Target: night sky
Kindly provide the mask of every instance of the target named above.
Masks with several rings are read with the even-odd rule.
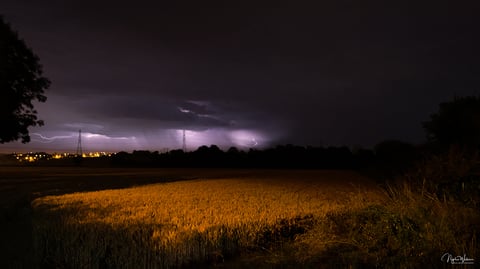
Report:
[[[224,148],[235,146],[243,149],[268,147],[286,143],[317,146],[359,146],[370,147],[385,139],[396,139],[419,144],[426,138],[420,123],[438,109],[438,104],[458,96],[480,94],[479,41],[479,10],[472,1],[262,1],[122,1],[41,1],[1,0],[0,12],[39,57],[46,75],[52,82],[46,103],[37,105],[39,117],[45,121],[45,126],[31,129],[31,144],[11,143],[0,145],[0,151],[75,151],[79,128],[83,133],[83,151],[112,151],[141,149],[158,150],[182,148],[182,130],[186,129],[187,147],[192,150],[203,144],[216,144]]]

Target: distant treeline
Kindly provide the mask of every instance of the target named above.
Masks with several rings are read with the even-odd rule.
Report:
[[[409,165],[421,155],[422,149],[400,141],[386,141],[379,144],[373,149],[360,149],[352,150],[346,146],[338,147],[307,147],[291,145],[282,145],[263,150],[253,149],[243,151],[233,147],[225,151],[215,145],[199,147],[196,151],[186,152],[179,150],[174,150],[164,153],[146,151],[120,152],[110,157],[112,165],[119,166],[140,166],[173,167],[242,168],[280,168],[291,169],[295,168],[302,169],[360,169],[372,166],[389,168],[386,170],[401,170]]]

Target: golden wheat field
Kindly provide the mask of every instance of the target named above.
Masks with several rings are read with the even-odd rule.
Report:
[[[362,205],[368,200],[376,202],[383,198],[379,190],[366,183],[365,179],[353,172],[324,172],[320,177],[299,173],[298,178],[276,176],[275,178],[247,176],[237,178],[203,179],[157,184],[117,190],[110,190],[43,197],[32,202],[35,211],[34,234],[40,262],[60,267],[102,267],[102,263],[114,267],[132,268],[141,264],[148,268],[160,268],[186,265],[197,262],[217,263],[247,250],[268,252],[279,244],[302,233],[317,220],[327,213],[342,207],[355,205],[360,193],[363,200]]]
[[[160,183],[122,189],[75,193],[37,198],[32,202],[33,214],[32,220],[35,264],[45,268],[180,268],[216,267],[233,268],[256,267],[267,268],[359,268],[377,266],[391,268],[424,266],[433,268],[444,265],[439,259],[444,252],[463,253],[474,257],[479,254],[477,240],[480,214],[474,209],[451,202],[440,200],[429,194],[421,194],[407,185],[387,188],[377,186],[369,179],[349,171],[253,171],[225,177],[219,176],[165,183]]]

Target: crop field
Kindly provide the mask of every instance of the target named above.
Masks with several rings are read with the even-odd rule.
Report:
[[[156,169],[93,167],[72,167],[12,166],[0,165],[0,268],[38,268],[37,265],[32,264],[34,253],[32,241],[32,212],[31,203],[34,199],[48,195],[59,195],[68,193],[123,188],[161,182],[168,182],[195,178],[199,177],[206,178],[228,177],[232,175],[244,175],[250,171],[191,169]]]
[[[125,189],[71,194],[60,196],[50,196],[35,200],[33,205],[37,215],[34,232],[38,236],[37,243],[38,253],[42,253],[40,259],[53,256],[53,260],[43,260],[42,262],[62,267],[68,265],[78,268],[86,264],[95,265],[107,264],[111,267],[133,268],[140,263],[148,268],[182,266],[192,263],[223,261],[246,250],[265,252],[275,251],[282,242],[301,234],[327,213],[349,204],[356,205],[350,201],[360,193],[373,202],[381,199],[377,189],[366,191],[352,185],[362,179],[353,173],[327,172],[319,179],[299,178],[295,180],[287,177],[266,178],[251,176],[240,178],[194,180],[145,186]],[[336,185],[331,183],[340,180]]]
[[[413,267],[438,268],[447,265],[439,259],[445,252],[475,258],[480,257],[478,242],[480,219],[478,209],[439,198],[412,188],[407,184],[380,186],[370,179],[352,171],[314,170],[147,169],[131,168],[40,167],[0,167],[0,209],[1,257],[0,268],[233,268],[318,268]]]

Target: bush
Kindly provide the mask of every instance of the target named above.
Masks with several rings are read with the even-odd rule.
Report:
[[[436,194],[438,198],[443,200],[458,201],[469,206],[478,207],[480,196],[480,175],[478,172],[480,161],[480,157],[477,151],[472,150],[458,146],[451,146],[447,152],[435,154],[427,157],[422,161],[418,163],[414,169],[406,173],[405,177],[412,185],[423,193],[429,193]]]
[[[314,264],[328,268],[334,267],[343,268],[349,266],[353,268],[376,268],[380,267],[393,268],[436,268],[442,266],[440,258],[443,253],[457,253],[461,255],[465,254],[469,257],[479,257],[480,252],[477,246],[477,239],[480,234],[480,214],[475,209],[469,208],[457,203],[441,201],[434,196],[419,193],[408,184],[401,186],[390,187],[385,193],[387,198],[384,204],[372,204],[357,208],[347,208],[326,213],[325,219],[307,233],[297,238],[297,255],[308,265]]]

